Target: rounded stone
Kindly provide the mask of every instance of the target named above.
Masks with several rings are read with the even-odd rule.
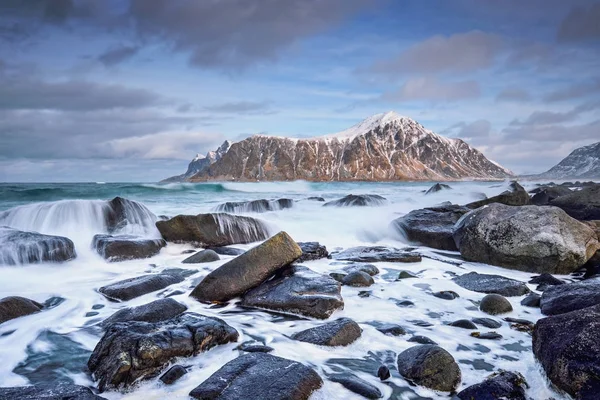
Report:
[[[490,294],[485,296],[482,300],[480,304],[480,310],[488,314],[493,315],[501,314],[506,313],[513,311],[511,303],[504,297],[500,295],[494,294]]]

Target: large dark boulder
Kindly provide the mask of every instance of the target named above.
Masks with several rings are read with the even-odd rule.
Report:
[[[581,220],[600,220],[600,183],[569,194],[562,196],[550,201],[550,205],[558,207],[562,209],[572,217]]]
[[[453,278],[454,282],[465,289],[481,293],[492,294],[497,294],[510,297],[513,296],[520,296],[529,293],[530,291],[526,284],[520,281],[498,275],[488,274],[480,274],[475,272],[472,272]]]
[[[401,375],[408,380],[425,387],[435,390],[447,392],[453,392],[458,386],[461,380],[461,372],[459,367],[452,355],[442,348],[436,345],[427,344],[412,347],[400,353],[397,358],[398,370]]]
[[[528,387],[524,377],[518,373],[510,372],[501,370],[493,374],[480,383],[470,386],[458,393],[457,397],[461,400],[527,400],[525,389]]]
[[[206,351],[215,346],[237,341],[239,332],[218,318],[208,317],[193,313],[184,313],[174,318],[156,323],[140,322],[121,322],[110,325],[102,338],[95,348],[88,362],[89,370],[94,374],[94,378],[99,381],[98,386],[101,391],[110,388],[120,388],[128,386],[137,380],[156,376],[174,357],[188,357]]]
[[[513,311],[512,305],[505,297],[498,294],[488,294],[481,300],[480,305],[480,310],[488,314],[492,315],[496,315],[506,313]]]
[[[547,288],[543,293],[540,302],[540,307],[543,314],[548,315],[552,315],[561,314],[600,304],[600,279],[590,279],[585,281],[552,286]]]
[[[388,201],[384,197],[377,195],[369,194],[357,195],[353,195],[351,194],[339,199],[325,203],[323,206],[348,207],[361,206],[379,206],[384,204]]]
[[[553,200],[559,197],[572,193],[572,192],[569,188],[561,186],[550,186],[541,188],[532,196],[531,201],[532,204],[540,206],[547,205]]]
[[[119,310],[101,323],[104,327],[119,322],[129,322],[136,321],[151,322],[153,323],[163,321],[178,316],[187,310],[187,306],[171,298],[163,298],[144,305]]]
[[[205,302],[224,302],[239,296],[262,283],[282,268],[290,264],[302,255],[302,251],[293,239],[285,232],[280,232],[268,240],[224,264],[207,275],[195,288],[190,295],[200,301]]]
[[[105,398],[94,394],[89,388],[83,386],[66,383],[55,383],[33,386],[13,387],[0,387],[0,399],[5,400],[106,400]]]
[[[213,250],[209,249],[205,249],[198,252],[187,258],[181,262],[185,264],[204,263],[212,262],[220,260],[218,253]]]
[[[235,400],[258,399],[281,400],[307,400],[311,394],[322,386],[323,382],[319,375],[312,369],[298,362],[262,353],[251,353],[240,356],[226,364],[197,387],[189,393],[192,398],[203,400]]]
[[[111,300],[118,301],[127,301],[140,296],[159,290],[176,283],[182,282],[184,278],[183,274],[176,272],[164,272],[159,274],[150,274],[123,280],[101,287],[98,291]]]
[[[297,261],[298,264],[303,262],[325,258],[329,257],[329,253],[326,247],[317,242],[297,242],[298,246],[302,249],[302,255]]]
[[[269,231],[267,225],[263,222],[257,219],[249,217],[233,215],[222,213],[209,213],[211,214],[185,215],[180,215],[165,221],[160,221],[156,222],[156,226],[165,240],[169,242],[184,243],[191,243],[204,247],[215,247],[248,243],[264,240],[269,237]]]
[[[597,399],[600,392],[600,304],[579,310],[538,320],[533,331],[532,341],[533,353],[542,366],[551,382],[560,389],[568,393],[576,399],[587,400]]]
[[[41,311],[43,307],[43,305],[27,298],[16,296],[11,296],[0,299],[0,324],[19,317],[29,315]]]
[[[374,284],[374,280],[368,273],[361,271],[355,271],[351,272],[342,279],[342,284],[346,286],[359,287],[366,287],[370,286]]]
[[[367,262],[420,262],[422,259],[419,254],[411,251],[383,246],[357,246],[331,255],[333,259],[344,261]]]
[[[588,226],[570,217],[563,211],[555,207],[541,207],[533,206],[513,207],[500,204],[491,204],[466,214],[455,224],[454,239],[464,259],[530,272],[564,274],[572,273],[587,262],[600,246],[593,230]]]
[[[293,266],[282,271],[274,278],[247,292],[242,299],[241,306],[270,310],[278,312],[295,314],[320,319],[327,319],[335,310],[343,309],[344,303],[341,294],[341,284],[329,276],[319,274],[303,266]]]
[[[400,232],[408,241],[424,245],[430,247],[442,250],[458,251],[453,236],[454,224],[465,214],[471,210],[463,206],[452,205],[446,206],[421,209],[412,211],[404,216],[397,219],[392,222],[392,227]]]
[[[382,393],[377,387],[362,379],[352,374],[343,373],[339,374],[330,375],[328,379],[333,382],[339,383],[347,389],[365,398],[370,399],[378,399],[382,397]]]
[[[93,237],[92,247],[96,249],[97,253],[110,262],[116,262],[128,260],[149,258],[159,253],[161,249],[167,245],[164,239],[146,239],[125,235],[114,236],[110,235],[98,234]]]
[[[65,237],[45,235],[35,232],[20,231],[6,226],[0,226],[0,254],[0,265],[14,265],[47,262],[62,262],[71,260],[75,258],[76,254],[73,242],[69,239]]]
[[[331,322],[293,334],[291,339],[323,346],[345,346],[350,344],[357,340],[362,335],[362,330],[356,322],[348,318],[341,318]]]
[[[476,209],[488,204],[497,203],[512,206],[522,206],[530,204],[530,197],[526,190],[517,182],[512,182],[509,187],[509,189],[496,196],[470,203],[465,206],[471,209]]]
[[[153,225],[157,218],[150,210],[141,203],[120,197],[116,197],[107,202],[108,207],[105,214],[105,220],[108,232],[113,233],[123,230],[128,225],[136,225],[148,228]]]
[[[447,190],[452,189],[449,185],[441,183],[436,183],[425,192],[426,195],[438,192],[443,190]]]
[[[215,211],[230,213],[261,213],[285,209],[293,207],[294,203],[293,199],[282,198],[275,200],[265,200],[265,199],[243,202],[226,202],[216,207]]]

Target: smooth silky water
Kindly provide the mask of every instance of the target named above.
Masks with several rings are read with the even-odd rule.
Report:
[[[473,271],[498,274],[527,282],[533,274],[468,262],[459,265],[427,258],[418,263],[377,263],[380,273],[370,288],[341,287],[346,307],[329,318],[349,317],[358,322],[363,330],[362,337],[348,347],[325,348],[288,339],[292,333],[324,323],[295,317],[238,308],[233,301],[223,308],[211,308],[187,296],[203,276],[233,257],[222,256],[220,261],[204,264],[181,264],[191,246],[170,244],[156,256],[149,259],[108,263],[90,248],[93,235],[107,232],[101,211],[105,200],[120,196],[143,203],[157,216],[211,212],[222,202],[285,198],[297,200],[293,208],[258,214],[247,214],[267,222],[273,234],[283,229],[297,241],[318,241],[332,251],[360,245],[387,245],[399,247],[409,244],[388,226],[392,220],[414,209],[435,205],[446,201],[461,204],[500,193],[508,186],[508,182],[466,182],[450,183],[453,189],[425,195],[432,183],[264,183],[151,184],[0,184],[0,225],[47,234],[68,236],[75,243],[77,258],[66,263],[11,266],[0,266],[0,297],[16,295],[43,302],[53,297],[63,298],[62,303],[48,310],[0,324],[0,386],[15,386],[62,380],[90,386],[95,385],[85,371],[86,360],[102,335],[97,324],[121,308],[145,304],[179,290],[186,292],[172,297],[187,305],[190,311],[221,318],[240,332],[239,343],[218,346],[195,357],[178,359],[173,362],[192,367],[189,373],[172,386],[163,385],[157,378],[139,383],[128,392],[109,391],[101,394],[108,399],[188,399],[189,392],[223,365],[241,354],[235,348],[241,342],[257,340],[275,349],[272,354],[304,363],[316,369],[324,378],[330,373],[349,371],[378,387],[387,399],[449,398],[448,394],[410,385],[398,375],[395,365],[396,354],[416,344],[406,340],[414,335],[427,336],[453,355],[463,372],[459,390],[479,382],[498,369],[521,372],[529,384],[528,395],[533,399],[566,398],[552,390],[531,352],[531,338],[528,334],[511,329],[506,322],[496,331],[504,337],[500,340],[480,340],[470,336],[471,331],[445,325],[460,318],[489,317],[478,310],[476,303],[485,295],[463,289],[450,280],[453,276]],[[98,288],[109,283],[173,267],[200,270],[183,282],[124,303],[110,302],[98,292]],[[379,194],[389,199],[385,206],[344,208],[323,207],[323,203],[305,199],[311,196],[320,196],[329,201],[351,194]],[[360,399],[340,385],[325,380],[325,386],[313,395],[313,399]],[[128,226],[124,232],[154,238],[159,236],[152,215],[140,215],[137,224]],[[514,312],[492,318],[499,320],[507,316],[535,321],[542,317],[539,309],[520,306],[521,297],[510,297]],[[399,324],[408,331],[407,335],[395,337],[382,335],[369,323],[375,321]],[[302,264],[324,274],[341,267],[323,259]],[[458,253],[438,252],[423,247],[418,250],[442,260],[454,261]],[[393,377],[383,384],[375,375],[380,364],[389,365]],[[436,298],[430,293],[451,289],[461,296],[451,301]],[[395,281],[401,269],[418,273],[420,278]],[[399,300],[412,300],[414,307],[398,307]],[[427,321],[431,327],[416,326],[414,321]],[[364,289],[372,293],[370,297],[358,297]],[[526,189],[534,188],[536,182],[524,182]],[[234,246],[247,249],[255,244]],[[481,326],[480,332],[492,331]]]

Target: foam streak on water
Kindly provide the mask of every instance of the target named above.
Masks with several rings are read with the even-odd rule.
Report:
[[[522,372],[529,384],[528,395],[534,399],[565,398],[552,391],[532,356],[530,335],[511,329],[506,322],[497,330],[504,338],[499,341],[478,340],[469,335],[470,331],[448,326],[447,322],[465,318],[486,317],[475,305],[484,295],[463,289],[450,280],[453,276],[471,271],[500,274],[527,282],[532,274],[472,263],[456,265],[426,258],[413,264],[377,263],[380,270],[367,298],[357,296],[362,288],[342,287],[345,308],[329,318],[349,317],[358,322],[363,330],[362,338],[348,347],[326,348],[289,340],[290,334],[324,323],[319,321],[290,318],[265,312],[239,309],[233,301],[224,308],[211,308],[188,297],[193,283],[233,257],[223,256],[220,261],[198,265],[181,264],[191,246],[170,244],[152,259],[110,263],[93,254],[81,256],[67,263],[18,266],[0,266],[0,297],[18,295],[42,302],[55,295],[66,299],[60,305],[39,313],[0,324],[0,386],[25,385],[34,377],[44,376],[43,370],[33,371],[29,377],[12,372],[34,370],[32,355],[54,357],[67,366],[61,372],[63,378],[87,385],[93,385],[81,362],[69,362],[70,352],[62,348],[63,344],[49,342],[48,330],[65,336],[85,351],[92,351],[100,338],[99,333],[93,326],[123,307],[146,304],[177,290],[185,292],[172,298],[188,305],[190,311],[221,318],[241,332],[239,342],[258,340],[274,348],[274,355],[296,360],[314,367],[324,378],[329,373],[349,370],[379,388],[387,399],[447,399],[448,395],[409,385],[395,370],[395,356],[415,344],[406,341],[412,335],[427,336],[449,351],[459,363],[463,376],[460,389],[481,381],[492,372],[501,369]],[[106,231],[102,212],[104,201],[118,195],[142,202],[156,215],[196,214],[209,212],[225,201],[246,201],[260,199],[292,198],[297,202],[289,209],[251,215],[267,222],[271,231],[286,230],[296,241],[319,241],[331,250],[373,244],[400,247],[408,244],[388,228],[391,221],[413,209],[434,205],[446,201],[463,204],[486,195],[497,194],[506,188],[507,183],[452,183],[453,190],[426,195],[422,192],[432,184],[420,183],[300,183],[188,184],[151,185],[111,184],[56,185],[49,193],[60,190],[65,201],[58,201],[49,194],[50,202],[34,205],[41,198],[17,200],[14,195],[0,197],[0,211],[19,206],[0,216],[0,224],[70,237],[79,246],[89,246],[92,235]],[[188,393],[225,363],[239,355],[235,343],[217,347],[195,357],[175,360],[184,365],[192,365],[191,371],[173,386],[165,386],[155,379],[141,383],[129,393],[110,392],[102,394],[109,399],[188,399]],[[122,303],[110,302],[96,291],[99,287],[117,281],[173,267],[199,269],[199,273],[169,288]],[[387,198],[388,204],[378,207],[336,208],[322,206],[322,202],[305,199],[310,196],[321,196],[330,202],[347,194],[377,193]],[[325,380],[325,386],[313,395],[313,399],[360,399],[337,383]],[[521,297],[508,298],[515,310],[505,316],[535,321],[542,317],[540,310],[520,306]],[[384,336],[369,324],[374,321],[399,324],[411,333],[398,337]],[[343,267],[325,259],[303,264],[318,272],[328,273]],[[393,372],[389,383],[381,383],[375,375],[378,367],[385,362]],[[0,194],[36,190],[35,186],[0,185]],[[461,297],[451,301],[435,298],[431,293],[441,290],[454,290]],[[419,275],[416,279],[395,281],[400,270],[408,270]],[[414,307],[398,307],[397,302],[411,300]],[[445,257],[426,248],[419,248],[437,258]],[[431,327],[416,326],[415,320],[429,322]],[[249,249],[253,244],[234,246]]]

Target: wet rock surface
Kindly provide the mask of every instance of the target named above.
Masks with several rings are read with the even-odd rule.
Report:
[[[326,247],[317,242],[299,242],[296,244],[302,249],[302,254],[296,263],[300,263],[308,261],[315,260],[323,258],[327,258],[329,254]]]
[[[344,305],[341,293],[340,283],[328,276],[319,274],[303,266],[294,266],[286,269],[272,279],[251,290],[244,295],[241,302],[242,306],[295,314],[320,319],[327,319],[335,310],[343,309]]]
[[[175,357],[188,357],[210,349],[214,346],[236,341],[238,337],[237,331],[222,320],[193,313],[185,313],[171,319],[157,323],[139,322],[126,322],[116,323],[111,325],[95,348],[88,362],[89,369],[98,381],[98,386],[101,391],[110,388],[120,388],[128,386],[137,380],[155,376],[166,365]]]
[[[362,379],[354,375],[348,374],[334,374],[336,375],[331,375],[327,378],[333,382],[339,383],[347,389],[365,398],[370,399],[378,399],[382,397],[381,391],[376,387]],[[389,375],[389,369],[388,372]]]
[[[500,295],[496,294],[489,294],[484,297],[481,301],[480,306],[480,310],[488,314],[493,315],[501,314],[506,313],[513,311],[511,303],[504,297]]]
[[[323,206],[347,207],[366,206],[379,206],[384,204],[388,201],[384,197],[377,195],[372,194],[356,195],[351,194],[337,200],[326,202]]]
[[[191,397],[204,400],[215,399],[241,400],[252,399],[287,400],[307,400],[313,392],[322,386],[323,382],[319,375],[312,369],[298,362],[262,353],[251,353],[239,357],[226,364],[190,393]]]
[[[360,262],[413,262],[420,262],[422,259],[419,254],[411,251],[382,246],[360,246],[356,247],[350,248],[338,253],[332,254],[332,258],[338,260]]]
[[[457,397],[461,400],[528,400],[524,389],[528,387],[524,378],[521,374],[502,370],[487,378],[483,382],[470,386],[458,393]]]
[[[249,250],[245,253],[231,260],[214,270],[201,281],[192,292],[191,296],[202,302],[222,302],[230,300],[261,284],[282,268],[290,264],[302,255],[302,250],[286,232],[280,232],[263,243]]]
[[[598,305],[563,314],[540,319],[535,326],[532,339],[534,355],[539,362],[554,385],[578,399],[595,399],[600,390],[600,306]]]
[[[562,209],[572,217],[581,220],[600,220],[600,184],[597,184],[578,191],[562,196],[550,201],[550,205],[558,207]]]
[[[461,372],[458,365],[450,353],[438,346],[429,344],[425,344],[412,347],[400,353],[397,358],[398,370],[403,377],[419,385],[435,390],[450,392],[454,391],[458,386],[461,380]]]
[[[362,271],[354,271],[345,276],[342,280],[342,284],[346,286],[361,287],[366,287],[371,286],[374,282],[373,278],[368,274]]]
[[[43,307],[43,305],[32,300],[18,296],[11,296],[0,299],[0,324],[13,319],[35,313],[41,311]]]
[[[594,254],[599,245],[594,232],[590,227],[570,217],[563,211],[555,207],[539,207],[535,206],[513,207],[497,204],[492,204],[486,207],[475,210],[467,214],[456,223],[454,234],[454,239],[464,259],[530,272],[567,274],[578,269]]]
[[[106,327],[117,322],[129,322],[138,321],[154,323],[170,319],[179,315],[187,310],[187,306],[171,298],[164,299],[159,299],[147,304],[135,307],[127,308],[118,311],[102,322],[102,326]]]
[[[543,293],[540,300],[540,307],[543,314],[548,315],[552,315],[561,314],[600,304],[600,279],[592,279],[584,281],[548,287]]]
[[[90,388],[78,385],[62,383],[50,384],[31,386],[15,387],[0,387],[0,398],[4,400],[106,400],[105,398],[94,394]]]
[[[156,216],[143,204],[132,200],[120,197],[116,197],[107,202],[108,208],[105,217],[106,225],[109,233],[111,234],[121,230],[130,224],[137,224],[141,222],[141,218],[145,217],[149,220],[157,220]]]
[[[159,379],[165,384],[170,385],[174,383],[187,373],[186,368],[180,365],[175,365],[167,370]]]
[[[364,264],[360,263],[362,264],[352,264],[347,266],[343,268],[343,271],[349,274],[355,272],[363,272],[369,275],[370,276],[374,276],[378,274],[379,274],[379,270],[375,265],[371,264]]]
[[[465,206],[471,209],[476,209],[489,204],[497,203],[512,206],[523,206],[530,203],[530,197],[526,190],[517,182],[512,182],[507,190],[496,196],[470,203]]]
[[[170,272],[166,270],[159,274],[150,274],[128,279],[111,284],[100,288],[99,292],[109,299],[116,301],[127,301],[132,299],[167,287],[173,284],[181,282],[184,280],[183,274],[177,271]]]
[[[0,265],[11,265],[26,264],[46,262],[63,262],[71,260],[75,258],[76,254],[73,242],[68,237],[45,235],[35,232],[28,232],[18,230],[4,226],[0,226],[0,238],[2,241],[2,246],[0,246]]]
[[[509,297],[516,296],[520,296],[529,293],[530,291],[526,284],[523,282],[497,275],[485,274],[480,274],[475,272],[472,272],[453,278],[453,281],[458,285],[468,290],[481,293],[494,294],[498,294]]]
[[[453,237],[454,225],[463,215],[471,210],[465,206],[450,205],[452,206],[435,207],[411,211],[408,214],[393,221],[391,225],[411,242],[442,250],[458,251]]]
[[[540,206],[549,205],[551,201],[559,197],[572,193],[572,190],[566,187],[562,186],[550,186],[546,187],[538,188],[540,190],[536,190],[534,196],[532,196],[531,201],[532,204]]]
[[[204,263],[212,262],[220,260],[219,255],[213,250],[207,249],[198,252],[187,258],[181,262],[185,264]]]
[[[244,202],[227,202],[216,207],[216,211],[228,213],[261,213],[273,211],[276,211],[293,207],[294,203],[293,199],[281,198],[282,199],[270,200],[263,199]]]
[[[250,217],[226,214],[227,213],[209,213],[211,214],[185,215],[179,215],[166,221],[160,221],[156,222],[156,226],[165,240],[168,242],[185,243],[190,243],[205,247],[218,247],[236,244],[242,244],[254,242],[267,239],[269,236],[269,230],[265,223],[259,220]]]
[[[453,189],[449,185],[441,183],[436,183],[425,192],[425,194],[430,194],[438,192],[444,190],[448,190]]]
[[[530,307],[539,308],[540,306],[541,295],[535,293],[531,293],[520,302],[520,304],[527,307]]]
[[[340,319],[312,328],[293,334],[291,339],[323,346],[345,346],[350,344],[357,340],[361,335],[362,331],[358,324],[349,318],[340,318]]]
[[[237,256],[242,254],[246,251],[238,248],[223,246],[219,247],[211,247],[206,250],[211,250],[215,252],[220,255],[233,256]]]
[[[92,245],[100,256],[111,262],[116,262],[137,259],[149,258],[159,253],[162,248],[166,246],[166,242],[162,239],[147,239],[137,238],[133,236],[124,235],[116,236],[99,234],[94,236]]]

